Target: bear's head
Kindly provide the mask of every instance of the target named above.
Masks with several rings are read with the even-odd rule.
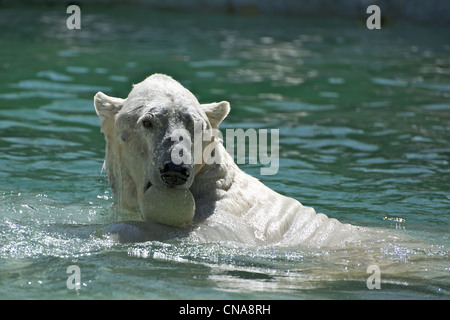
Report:
[[[203,151],[211,141],[205,141],[202,134],[206,131],[216,129],[231,109],[227,101],[208,104],[200,104],[194,95],[171,77],[161,74],[154,74],[133,87],[126,99],[111,97],[101,92],[96,93],[94,100],[95,109],[100,118],[101,128],[106,140],[106,151],[105,164],[110,184],[115,196],[115,201],[125,209],[139,212],[145,217],[149,201],[145,197],[151,188],[157,188],[160,194],[167,190],[189,190],[197,174],[205,162]]]

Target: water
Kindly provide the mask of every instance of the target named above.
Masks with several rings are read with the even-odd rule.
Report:
[[[159,12],[144,8],[110,7],[82,7],[82,30],[67,30],[65,7],[0,7],[0,298],[115,299],[138,298],[163,299],[347,299],[449,299],[450,149],[450,55],[449,28],[394,22],[377,31],[366,30],[364,21],[257,16],[250,17]],[[102,236],[102,227],[117,218],[107,180],[101,170],[104,154],[104,140],[91,100],[98,90],[114,96],[126,97],[133,83],[137,83],[153,72],[167,73],[179,80],[203,102],[229,100],[233,109],[221,128],[278,128],[280,132],[280,169],[275,176],[260,176],[260,166],[245,164],[240,167],[274,189],[343,222],[384,229],[414,239],[409,244],[339,248],[257,247],[234,243],[194,243],[181,239],[120,245]],[[381,290],[367,289],[367,267],[375,261],[381,268]],[[71,265],[80,266],[82,287],[77,291],[67,289],[67,268]]]

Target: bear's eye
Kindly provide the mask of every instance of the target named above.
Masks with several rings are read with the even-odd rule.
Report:
[[[142,126],[147,129],[149,129],[153,127],[153,126],[152,122],[148,119],[144,119],[142,122]]]

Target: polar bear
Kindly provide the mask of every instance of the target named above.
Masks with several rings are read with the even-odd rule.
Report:
[[[110,233],[119,235],[119,239],[125,241],[138,241],[176,237],[188,237],[202,241],[236,241],[252,244],[300,243],[317,246],[334,246],[360,240],[365,228],[341,223],[302,205],[299,201],[282,195],[270,189],[257,179],[241,171],[219,140],[212,134],[210,140],[200,144],[203,152],[208,146],[212,152],[204,152],[200,162],[191,157],[185,157],[183,161],[173,161],[174,152],[180,156],[180,150],[197,152],[188,148],[175,151],[183,140],[184,145],[193,147],[194,129],[200,125],[201,130],[216,130],[231,109],[228,102],[201,104],[193,94],[170,76],[155,73],[134,86],[126,99],[111,97],[101,92],[95,94],[94,103],[106,141],[106,154],[104,166],[107,172],[110,185],[114,193],[115,202],[123,212],[131,213],[133,221],[119,222],[109,229]],[[173,139],[173,132],[187,132],[191,136],[181,135],[179,139]],[[208,154],[221,161],[209,161]]]

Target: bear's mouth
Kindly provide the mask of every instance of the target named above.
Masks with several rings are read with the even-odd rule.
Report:
[[[145,187],[144,192],[145,193],[152,185],[151,181],[148,181]]]

